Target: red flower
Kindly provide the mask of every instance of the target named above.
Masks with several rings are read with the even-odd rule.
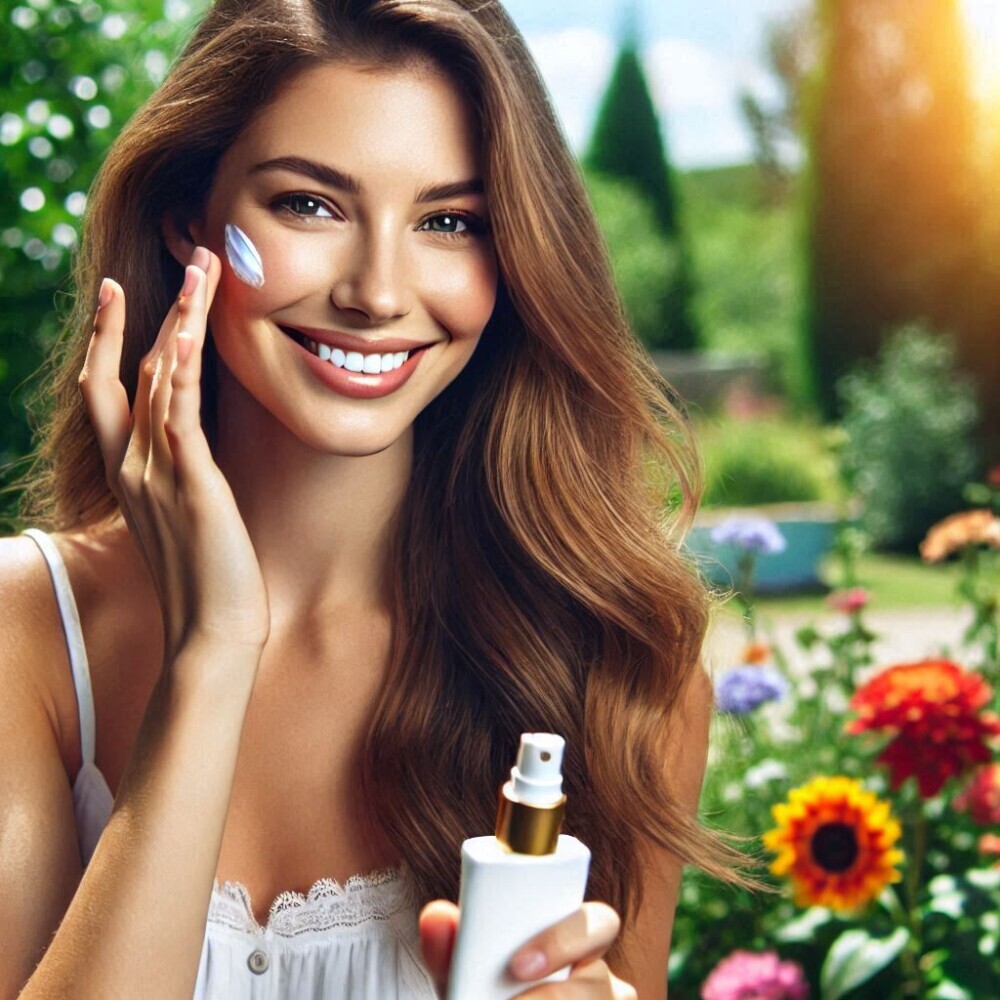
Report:
[[[1000,824],[1000,764],[992,763],[978,769],[971,780],[953,802],[954,807],[961,812],[968,812],[974,822],[982,826],[986,826]]]
[[[883,670],[856,691],[850,703],[859,716],[847,726],[847,732],[854,734],[869,731],[885,732],[892,738],[877,759],[889,768],[892,787],[897,788],[910,776],[916,776],[922,798],[931,797],[939,792],[947,780],[991,759],[989,744],[1000,735],[1000,716],[982,710],[991,697],[991,688],[978,674],[965,671],[955,663],[943,660],[927,660],[915,663],[896,665]]]

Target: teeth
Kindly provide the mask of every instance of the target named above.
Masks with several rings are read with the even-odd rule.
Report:
[[[306,348],[322,360],[353,372],[362,372],[368,374],[378,374],[392,371],[400,367],[409,358],[409,352],[404,352],[364,355],[359,352],[346,352],[339,348],[332,348],[328,345],[308,338],[303,338]]]

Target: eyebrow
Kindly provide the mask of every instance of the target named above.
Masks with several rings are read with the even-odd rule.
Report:
[[[289,156],[275,158],[259,163],[252,168],[251,173],[279,170],[284,170],[302,174],[330,187],[354,195],[362,194],[362,185],[358,179],[347,173],[329,165],[299,157]],[[417,192],[415,201],[420,204],[468,195],[480,195],[484,193],[483,181],[477,178],[435,185],[426,185]]]

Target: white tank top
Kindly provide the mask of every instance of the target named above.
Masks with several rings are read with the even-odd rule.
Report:
[[[436,989],[420,958],[416,898],[405,865],[352,876],[343,885],[327,877],[316,882],[305,895],[290,890],[279,895],[271,905],[266,926],[257,924],[248,890],[240,883],[214,883],[193,1000],[321,1000],[436,1000]],[[79,710],[83,764],[73,784],[73,797],[82,864],[87,866],[115,804],[104,776],[95,764],[95,713],[87,658],[80,620],[65,565],[54,542],[43,532],[30,528],[23,532],[36,542],[48,564],[66,640]]]

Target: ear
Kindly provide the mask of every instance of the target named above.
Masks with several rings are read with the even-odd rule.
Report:
[[[180,216],[167,213],[164,217],[162,223],[162,234],[168,250],[178,263],[183,267],[189,263],[193,253],[200,240],[200,227],[196,221],[184,219]]]

